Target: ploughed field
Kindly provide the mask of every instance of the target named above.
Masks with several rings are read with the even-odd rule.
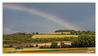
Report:
[[[33,35],[32,38],[59,38],[72,37],[78,37],[78,35]]]

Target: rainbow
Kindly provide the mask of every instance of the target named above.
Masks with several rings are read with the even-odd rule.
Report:
[[[62,19],[58,17],[51,14],[47,13],[44,12],[33,8],[29,8],[22,6],[14,4],[3,4],[4,9],[5,8],[9,8],[10,9],[23,11],[33,14],[43,17],[46,19],[47,19],[56,23],[63,26],[64,27],[69,29],[78,30],[82,30],[80,28],[75,26],[76,25],[71,24],[67,21],[65,21]]]

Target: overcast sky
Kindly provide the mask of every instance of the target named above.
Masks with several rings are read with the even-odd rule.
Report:
[[[73,24],[73,26],[75,25],[83,30],[90,30],[94,31],[95,29],[95,4],[93,3],[51,3],[53,4],[49,3],[16,3],[18,4],[13,4],[15,5],[22,6],[27,8],[31,8],[31,9],[33,8],[43,12],[51,14],[60,18],[63,20],[67,20],[69,23]],[[24,11],[21,11],[7,8],[3,7],[3,26],[4,34],[7,34],[17,32],[52,32],[59,29],[69,29],[67,28],[66,28],[56,23],[46,19],[42,19],[44,18],[38,15],[28,13]]]

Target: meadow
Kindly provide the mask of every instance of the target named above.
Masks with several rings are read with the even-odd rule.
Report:
[[[95,48],[93,47],[87,47],[83,48],[85,47],[77,48],[51,48],[41,49],[37,47],[38,48],[35,47],[33,48],[25,48],[21,49],[9,48],[3,48],[3,53],[95,53]]]

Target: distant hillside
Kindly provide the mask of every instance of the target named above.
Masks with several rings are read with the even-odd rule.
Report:
[[[6,44],[12,44],[21,43],[25,43],[32,42],[32,37],[31,39],[32,35],[32,34],[19,33],[12,33],[14,34],[3,35],[3,43]]]
[[[13,44],[26,43],[39,42],[45,42],[58,41],[67,41],[68,39],[68,41],[72,39],[72,37],[77,37],[82,34],[93,35],[95,35],[95,32],[91,31],[82,31],[68,30],[56,30],[55,32],[45,33],[40,33],[36,32],[28,33],[30,32],[20,33],[21,32],[17,33],[9,34],[3,35],[3,43],[6,44]],[[66,38],[67,37],[69,38]],[[52,38],[52,39],[51,40],[51,38]]]

